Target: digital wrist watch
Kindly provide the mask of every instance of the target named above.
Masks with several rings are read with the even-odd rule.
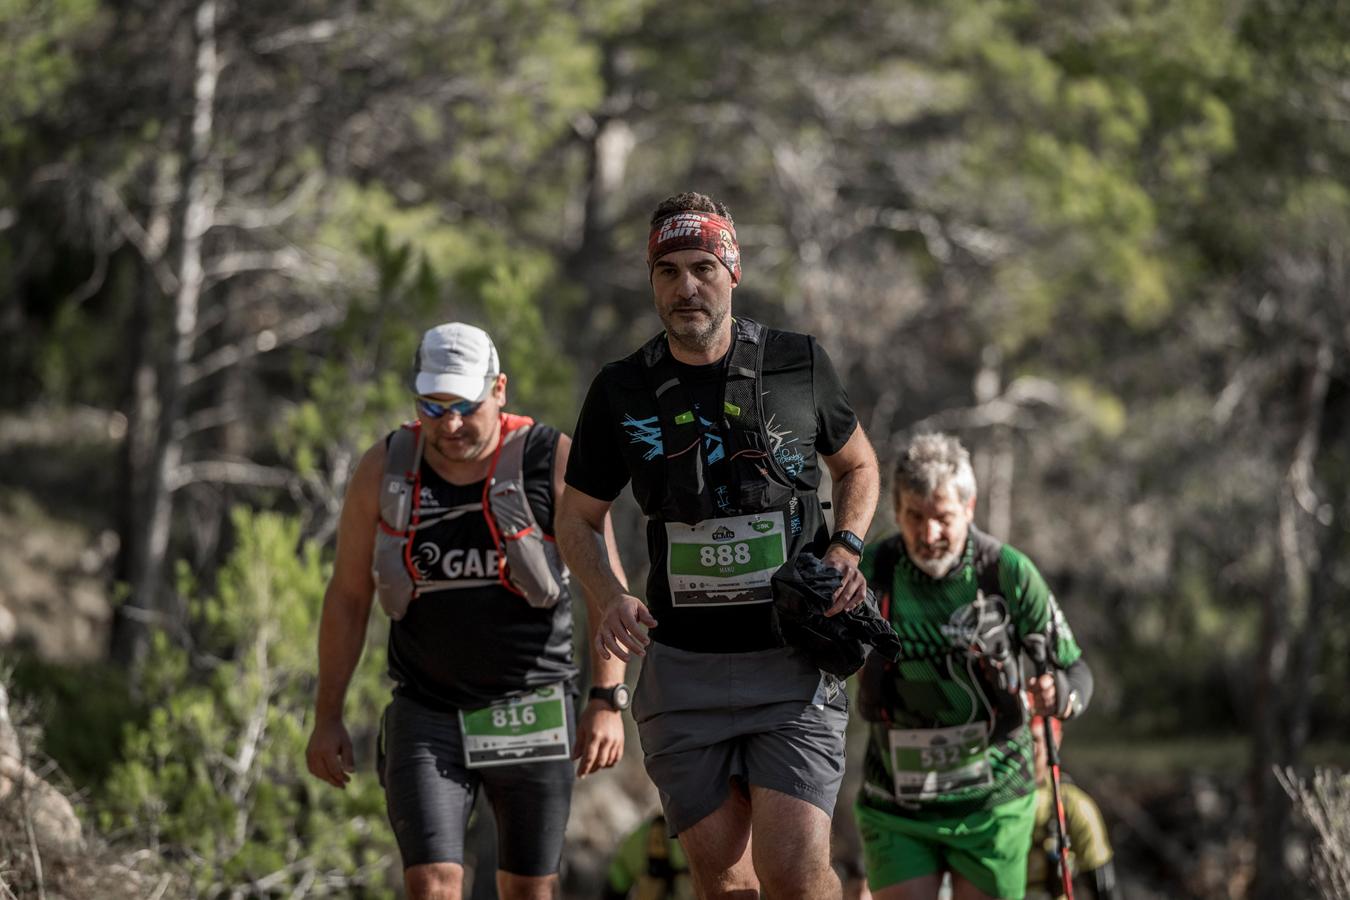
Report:
[[[629,708],[631,697],[631,691],[625,683],[620,683],[611,687],[591,687],[589,691],[589,699],[598,699],[607,704],[612,711],[621,711]]]
[[[864,542],[859,536],[848,530],[840,530],[831,535],[830,544],[839,544],[855,554],[861,559],[864,552]]]

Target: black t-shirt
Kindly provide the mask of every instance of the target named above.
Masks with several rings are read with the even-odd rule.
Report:
[[[858,423],[829,357],[810,336],[766,329],[762,383],[765,430],[775,459],[800,491],[814,492],[820,484],[819,454],[834,455],[847,443]],[[640,352],[623,360],[606,365],[592,383],[580,415],[566,473],[566,484],[592,497],[612,502],[631,480],[637,486],[665,476],[662,432],[654,404],[645,409],[627,408],[634,387],[648,383]],[[672,606],[666,567],[667,548],[664,524],[650,519],[647,533],[650,564],[646,600],[659,625],[651,630],[653,640],[695,652],[743,652],[776,647],[769,603],[693,608]],[[676,365],[677,372],[706,428],[702,450],[712,491],[723,488],[730,469],[718,425],[727,356],[721,362],[703,366]],[[821,553],[828,538],[822,526],[807,538],[810,548]]]
[[[570,603],[565,597],[551,609],[539,609],[498,583],[498,553],[482,510],[485,481],[456,486],[442,479],[424,459],[421,468],[421,521],[435,523],[416,531],[411,555],[420,575],[438,585],[420,591],[403,618],[391,624],[388,659],[390,676],[399,683],[396,691],[438,709],[476,709],[513,692],[572,679],[578,674],[572,655],[572,619]],[[559,431],[537,423],[527,436],[522,460],[527,496],[537,521],[546,534],[552,535],[554,502],[552,476]]]

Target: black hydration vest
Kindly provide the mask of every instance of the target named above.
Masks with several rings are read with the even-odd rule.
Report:
[[[635,500],[647,518],[649,568],[647,599],[660,625],[652,631],[653,640],[696,652],[740,652],[782,646],[775,630],[767,578],[756,599],[738,599],[734,593],[707,604],[687,598],[698,591],[687,572],[681,574],[682,590],[673,585],[671,531],[732,518],[782,519],[783,560],[791,560],[805,548],[821,554],[828,539],[816,488],[803,476],[791,476],[775,456],[763,399],[766,347],[769,351],[770,388],[779,393],[778,402],[795,395],[810,403],[809,338],[776,332],[750,320],[738,318],[733,321],[732,345],[720,370],[720,387],[697,392],[704,407],[696,410],[687,372],[671,355],[666,334],[659,334],[628,357],[608,383],[608,401],[628,439],[621,444]],[[803,429],[816,420],[813,409],[809,418],[800,415],[803,449],[815,442]],[[721,539],[716,525],[707,530],[713,542]]]
[[[815,490],[801,490],[774,457],[766,428],[761,387],[767,329],[751,319],[734,319],[733,341],[724,375],[722,409],[706,411],[723,438],[729,478],[727,505],[719,505],[714,497],[703,449],[706,427],[695,412],[688,389],[682,384],[664,332],[649,340],[638,352],[646,377],[646,398],[655,397],[664,450],[665,477],[633,478],[634,494],[644,513],[652,519],[692,525],[718,517],[752,514],[780,509],[800,523],[797,534],[810,534],[822,513]]]
[[[904,686],[897,677],[897,661],[889,660],[878,654],[871,654],[859,674],[858,710],[865,721],[890,722],[889,707],[904,707]],[[1007,610],[1000,579],[1000,565],[1003,543],[971,525],[968,539],[972,545],[971,564],[975,575],[978,592],[986,597],[999,598]],[[883,618],[890,623],[895,576],[902,555],[905,551],[902,538],[897,534],[893,539],[881,543],[877,548],[869,586],[876,593]],[[983,666],[979,671],[986,700],[996,710],[993,737],[1001,737],[1022,724],[1020,693],[1009,693],[1003,684],[996,685],[991,681],[998,676]],[[1010,659],[1001,662],[999,668],[1007,667],[1007,677],[1020,678],[1020,645],[1009,621],[1005,623],[1004,651]]]

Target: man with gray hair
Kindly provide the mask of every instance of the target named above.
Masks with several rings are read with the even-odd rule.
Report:
[[[1034,714],[1069,719],[1084,711],[1092,690],[1092,675],[1052,593],[1032,562],[1022,553],[973,527],[977,487],[967,451],[954,436],[927,433],[911,440],[894,469],[894,505],[899,534],[867,547],[861,567],[903,646],[897,662],[872,654],[861,676],[859,707],[870,728],[862,788],[856,807],[870,886],[877,900],[936,899],[944,872],[951,872],[956,898],[1023,898],[1025,891],[1026,864],[1035,817],[1035,769],[1029,721]],[[1035,665],[1036,675],[1023,681],[1021,659],[1024,652]]]

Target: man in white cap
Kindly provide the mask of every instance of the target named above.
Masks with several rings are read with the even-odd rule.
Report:
[[[453,322],[426,331],[417,354],[411,383],[418,419],[378,441],[363,455],[349,485],[338,532],[335,568],[326,592],[320,628],[316,718],[306,755],[312,774],[341,789],[354,772],[351,740],[343,721],[343,699],[362,650],[373,594],[390,617],[389,670],[397,685],[381,724],[381,758],[377,765],[402,858],[408,897],[458,900],[462,895],[465,828],[480,785],[498,820],[498,884],[501,898],[554,898],[573,779],[616,764],[624,749],[621,710],[628,705],[622,661],[592,653],[593,689],[579,717],[568,574],[552,541],[552,523],[571,444],[567,434],[504,411],[508,382],[491,339],[481,328]],[[625,581],[616,553],[611,556],[613,574]]]

